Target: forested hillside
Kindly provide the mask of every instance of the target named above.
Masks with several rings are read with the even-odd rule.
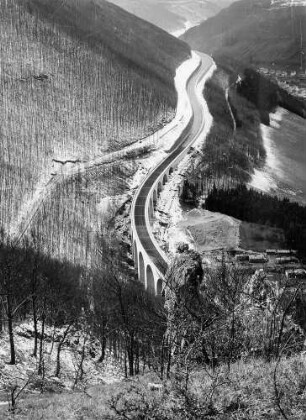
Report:
[[[179,63],[183,61],[189,54],[189,48],[181,42],[171,37],[159,28],[132,15],[120,8],[104,0],[96,0],[92,2],[85,0],[70,0],[63,2],[58,0],[51,2],[47,0],[28,0],[28,11],[37,12],[39,17],[44,17],[47,21],[59,25],[62,30],[80,41],[84,41],[92,48],[106,47],[117,54],[122,58],[127,60],[127,64],[135,64],[151,74],[159,76],[165,84],[172,85],[172,78]]]
[[[0,64],[1,107],[0,124],[0,223],[6,231],[16,233],[21,219],[26,214],[33,197],[41,193],[51,180],[55,171],[54,160],[84,162],[133,142],[147,135],[172,118],[176,104],[176,94],[173,81],[176,67],[189,56],[189,48],[183,43],[157,28],[102,0],[86,1],[7,0],[1,3],[0,49],[3,59]],[[82,220],[74,223],[75,234],[73,239],[79,249],[87,240],[87,230],[94,230],[92,221],[84,222],[84,210],[88,215],[91,205],[96,206],[101,197],[101,191],[107,191],[110,176],[116,185],[122,178],[116,178],[112,169],[108,167],[99,177],[100,190],[88,200],[88,190],[95,190],[96,175],[94,181],[86,181],[86,186],[82,189],[75,187],[75,180],[71,180],[73,195],[62,194],[60,185],[58,194],[45,204],[49,219],[44,216],[43,226],[49,226],[47,238],[53,237],[53,227],[60,226],[65,239],[69,237],[64,231],[78,216]],[[52,244],[53,249],[60,250],[62,246],[57,242]],[[79,202],[81,207],[70,205]],[[64,247],[71,249],[71,242]],[[116,187],[111,191],[116,194]]]
[[[271,7],[271,0],[240,0],[223,10],[216,16],[209,19],[197,27],[189,30],[183,37],[193,48],[215,55],[224,55],[249,64],[283,67],[296,69],[300,67],[301,54],[306,53],[306,44],[300,41],[306,37],[306,6],[286,7]]]

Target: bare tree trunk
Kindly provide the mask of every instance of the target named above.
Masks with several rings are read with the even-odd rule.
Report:
[[[163,380],[164,376],[164,363],[165,347],[165,337],[163,336],[161,348],[161,356],[160,360],[161,374],[161,380]]]
[[[36,305],[37,297],[33,295],[32,300],[33,319],[34,333],[34,346],[32,356],[35,357],[37,356],[38,342],[38,335],[37,316],[37,309]]]
[[[83,343],[81,357],[80,363],[78,367],[78,368],[74,382],[73,388],[74,388],[79,380],[82,381],[84,373],[83,366],[84,361],[85,357],[85,350],[87,339],[87,337],[85,337]]]
[[[124,364],[125,378],[129,377],[128,376],[127,365],[127,353],[125,350],[124,359]]]
[[[129,374],[130,376],[134,376],[134,342],[133,337],[130,337],[127,344],[128,363],[129,367]]]
[[[44,338],[45,320],[45,314],[43,311],[42,319],[42,323],[40,340],[39,353],[39,361],[38,370],[38,374],[41,375],[44,373],[44,369],[43,367],[44,363],[43,356],[43,342]]]
[[[69,324],[65,331],[63,335],[63,337],[60,341],[57,351],[56,364],[55,376],[59,378],[61,366],[60,361],[60,355],[62,348],[70,329],[72,325],[73,324]]]
[[[103,335],[100,340],[101,346],[101,354],[98,360],[98,363],[102,363],[104,361],[106,352],[106,344],[107,344],[105,335],[103,333]]]
[[[9,333],[10,351],[11,357],[10,364],[15,366],[16,362],[15,346],[14,341],[13,322],[13,315],[12,311],[10,295],[8,293],[7,298],[7,308],[8,328]]]
[[[231,326],[230,343],[230,351],[228,359],[228,364],[227,362],[228,368],[230,371],[231,361],[232,363],[234,345],[235,335],[235,308],[233,309]]]
[[[3,327],[4,318],[3,315],[3,300],[0,296],[0,334],[2,333],[4,328]]]
[[[171,367],[172,358],[171,353],[171,343],[169,343],[168,349],[168,353],[167,370],[167,379],[170,379]]]
[[[52,341],[51,348],[49,354],[51,355],[53,350],[54,344],[55,332],[56,328],[57,327],[53,326]]]
[[[117,344],[117,339],[115,336],[112,341],[112,347],[114,355],[114,358],[117,359],[119,358],[119,353],[120,355],[121,358],[121,354],[119,348],[117,350],[118,345]]]
[[[139,373],[139,345],[137,342],[136,346],[135,357],[135,374],[138,375]]]

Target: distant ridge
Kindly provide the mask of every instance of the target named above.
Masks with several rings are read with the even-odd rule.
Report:
[[[264,65],[268,66],[275,65],[279,67],[299,69],[301,60],[301,53],[306,55],[306,7],[305,5],[289,7],[289,2],[276,3],[269,0],[242,0],[234,3],[228,8],[223,10],[217,15],[204,22],[197,27],[191,29],[182,37],[191,47],[215,55],[221,55],[231,57],[244,62],[256,65]],[[305,42],[301,43],[302,38]]]
[[[109,1],[142,18],[170,32],[173,32],[183,28],[185,22],[189,22],[192,26],[218,13],[222,8],[226,7],[234,1],[232,0],[109,0]]]

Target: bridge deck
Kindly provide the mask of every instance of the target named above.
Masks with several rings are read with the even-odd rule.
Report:
[[[188,82],[187,89],[191,104],[193,116],[190,122],[182,134],[177,140],[173,147],[169,150],[169,154],[156,168],[148,177],[142,186],[138,194],[135,205],[134,221],[138,237],[143,247],[151,261],[164,276],[168,268],[168,264],[164,259],[150,237],[147,226],[146,221],[145,205],[147,197],[151,190],[153,185],[166,168],[171,167],[172,162],[188,147],[194,142],[201,131],[204,113],[195,93],[197,84],[201,80],[212,65],[212,60],[206,55],[200,54],[202,61],[201,65]]]

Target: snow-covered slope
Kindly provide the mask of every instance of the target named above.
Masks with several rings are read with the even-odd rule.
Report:
[[[271,3],[271,7],[282,7],[299,6],[306,6],[306,0],[272,0]]]

